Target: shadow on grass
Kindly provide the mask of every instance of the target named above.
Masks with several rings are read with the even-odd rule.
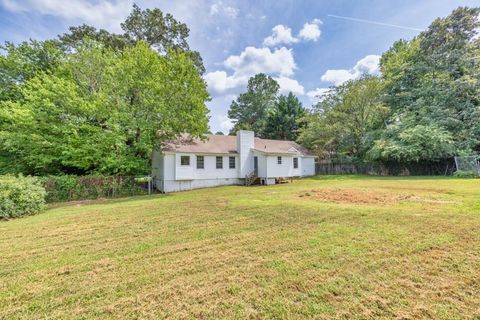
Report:
[[[171,194],[155,193],[151,195],[135,195],[118,198],[104,198],[92,199],[76,200],[63,202],[49,203],[47,210],[57,208],[67,207],[80,204],[83,205],[111,204],[116,204],[126,202],[134,202],[139,201],[159,199],[171,196]]]
[[[377,175],[347,174],[344,175],[318,175],[308,178],[314,180],[332,180],[336,181],[351,180],[379,180],[377,179],[386,180],[440,180],[459,179],[451,176],[383,176]]]

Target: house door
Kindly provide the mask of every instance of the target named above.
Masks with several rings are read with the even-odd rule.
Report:
[[[256,156],[254,156],[254,170],[255,176],[258,176],[258,157]]]

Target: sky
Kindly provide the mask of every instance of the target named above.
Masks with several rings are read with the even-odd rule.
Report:
[[[176,19],[187,24],[190,29],[189,43],[192,49],[201,53],[206,69],[205,78],[211,98],[207,105],[210,110],[210,128],[212,132],[222,131],[227,134],[232,125],[227,116],[229,105],[240,93],[245,91],[248,78],[259,72],[267,73],[279,82],[281,93],[292,92],[299,97],[305,107],[309,108],[330,87],[358,77],[364,73],[379,74],[378,59],[396,40],[414,38],[436,18],[446,16],[458,6],[479,6],[480,1],[466,0],[356,0],[344,1],[308,0],[276,1],[256,0],[252,1],[214,0],[136,0],[140,8],[158,8],[173,15]],[[120,24],[130,13],[133,1],[127,0],[108,0],[104,1],[86,0],[0,0],[0,42],[9,41],[17,43],[31,38],[41,40],[52,38],[67,31],[69,26],[76,26],[84,23],[113,32],[121,32]]]

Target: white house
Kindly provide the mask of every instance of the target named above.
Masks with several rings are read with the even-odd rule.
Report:
[[[171,192],[224,185],[244,184],[254,180],[262,184],[274,184],[278,178],[311,176],[315,174],[315,156],[307,149],[292,141],[286,141],[262,139],[254,137],[254,131],[238,131],[238,136],[208,135],[205,141],[183,137],[164,144],[160,152],[154,152],[152,166],[152,174],[154,183],[157,189],[163,192]]]

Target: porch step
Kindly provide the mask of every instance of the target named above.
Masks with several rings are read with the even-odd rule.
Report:
[[[258,178],[255,174],[255,171],[254,171],[247,175],[246,174],[245,180],[245,184],[246,186],[250,186],[254,184]]]

